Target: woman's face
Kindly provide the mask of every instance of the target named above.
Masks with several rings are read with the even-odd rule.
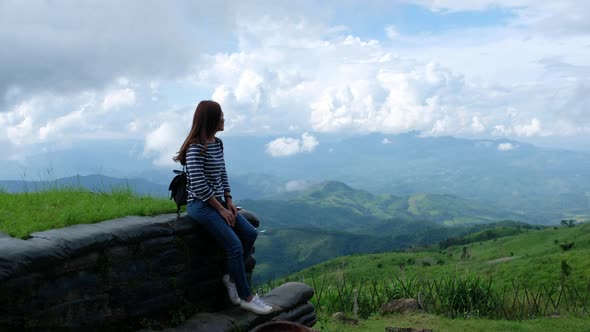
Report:
[[[222,110],[221,115],[218,123],[217,130],[218,131],[223,131],[224,129],[224,114]]]

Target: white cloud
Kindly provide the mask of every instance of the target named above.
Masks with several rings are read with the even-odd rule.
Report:
[[[312,152],[319,143],[317,139],[313,136],[307,133],[303,133],[301,139],[301,146],[300,148],[302,152]]]
[[[400,35],[394,25],[388,25],[385,27],[385,31],[388,38],[393,40],[394,39],[395,39]]]
[[[391,142],[388,138],[384,138],[381,143],[384,144],[391,144]]]
[[[309,187],[310,184],[307,181],[303,180],[291,180],[286,183],[284,188],[286,192],[302,191]]]
[[[274,157],[287,156],[296,154],[300,152],[300,140],[292,138],[288,138],[282,137],[284,138],[278,138],[270,142],[266,146],[266,151]]]
[[[38,92],[67,93],[78,93],[87,89],[103,89],[117,77],[144,79],[159,78],[170,79],[184,76],[193,64],[195,54],[207,48],[212,49],[227,41],[226,34],[233,29],[231,9],[226,1],[177,1],[172,4],[155,1],[102,1],[99,6],[95,1],[82,0],[78,1],[38,2],[2,1],[0,5],[0,43],[8,52],[1,52],[0,60],[0,97],[14,87],[21,88],[26,95]],[[200,13],[207,7],[207,20],[195,20],[191,13]],[[41,55],[44,61],[38,61]]]
[[[451,135],[485,139],[496,136],[531,140],[554,135],[589,138],[590,132],[590,67],[587,47],[590,43],[590,25],[580,13],[588,12],[590,2],[576,1],[544,2],[529,0],[489,0],[461,1],[415,0],[439,14],[469,10],[499,9],[510,13],[507,24],[446,30],[414,35],[403,32],[402,23],[393,19],[384,26],[372,26],[382,40],[362,36],[354,26],[346,26],[337,17],[329,20],[313,1],[292,5],[271,6],[263,15],[251,3],[179,1],[176,5],[133,2],[122,5],[107,1],[101,8],[83,3],[60,3],[50,11],[47,4],[10,2],[3,5],[0,15],[0,43],[12,52],[0,54],[0,143],[9,149],[33,147],[37,143],[77,142],[89,137],[107,139],[146,138],[146,152],[162,165],[170,157],[165,145],[157,144],[155,133],[164,123],[188,123],[197,100],[210,98],[220,101],[226,115],[226,135],[274,135],[281,138],[269,150],[280,156],[311,151],[319,144],[314,136],[300,133],[325,132],[352,135],[372,132],[397,133],[420,129],[424,135]],[[189,14],[205,8],[214,14],[207,23],[195,22]],[[339,5],[331,3],[328,10],[337,10]],[[45,55],[43,63],[38,62],[38,53]],[[90,17],[79,22],[74,17]]]
[[[529,137],[539,135],[543,135],[540,122],[537,118],[533,118],[530,122],[530,124],[524,124],[516,123],[510,126],[500,125],[496,125],[493,130],[492,134],[496,136],[506,136]]]
[[[108,92],[105,96],[103,100],[102,105],[103,109],[107,110],[111,109],[115,109],[127,106],[131,106],[135,104],[136,100],[136,96],[134,90],[130,88],[122,88],[124,89],[119,89]]]
[[[64,131],[73,126],[80,126],[84,122],[83,111],[78,110],[67,114],[61,117],[48,121],[44,126],[39,129],[39,137],[42,141],[46,139],[52,135],[61,135]]]
[[[537,34],[526,40],[526,33],[511,26],[504,28],[453,30],[445,34],[430,36],[403,36],[404,45],[395,48],[345,32],[312,21],[269,16],[259,17],[244,16],[238,20],[240,48],[236,51],[209,55],[193,78],[197,82],[208,82],[214,87],[213,99],[220,101],[226,113],[227,134],[283,134],[292,130],[360,134],[370,132],[396,133],[418,130],[430,135],[448,135],[486,138],[501,134],[513,137],[533,137],[547,135],[557,130],[548,126],[528,125],[525,119],[537,119],[539,125],[548,123],[545,118],[568,112],[566,107],[556,107],[554,111],[540,113],[541,106],[546,105],[550,90],[564,81],[535,82],[541,71],[537,61],[542,54],[567,54],[566,59],[584,63],[582,40],[564,39],[567,53],[548,46],[548,38]],[[508,104],[517,110],[517,117],[504,111]],[[525,42],[526,48],[516,55],[512,50],[521,48]],[[478,5],[477,9],[488,8],[487,3]],[[585,93],[570,96],[579,99]],[[439,8],[444,9],[447,4],[441,3]],[[541,96],[531,99],[531,95]]]
[[[33,101],[29,101],[16,106],[12,111],[5,114],[0,113],[2,115],[3,121],[2,122],[6,124],[5,128],[6,138],[11,144],[20,145],[33,142],[34,140],[34,119],[37,104]]]
[[[500,143],[499,145],[498,143],[497,149],[500,151],[508,151],[512,150],[516,148],[516,146],[511,143]]]
[[[539,134],[541,131],[541,126],[540,122],[537,118],[533,118],[535,119],[532,119],[530,124],[518,125],[517,124],[514,128],[514,132],[519,136],[533,136]]]
[[[530,40],[524,39],[522,31],[517,31],[516,37],[507,39],[494,27],[489,37],[483,30],[467,31],[464,36],[455,30],[437,39],[426,40],[422,37],[403,37],[410,47],[391,49],[387,45],[366,40],[348,33],[341,35],[313,22],[263,17],[241,25],[240,44],[244,47],[239,51],[212,55],[196,76],[200,82],[207,81],[215,87],[213,98],[220,101],[226,112],[227,133],[257,134],[261,132],[280,135],[294,130],[354,134],[371,132],[398,133],[417,129],[428,135],[447,135],[484,138],[500,135],[510,137],[540,137],[556,132],[558,123],[563,128],[570,127],[569,132],[580,133],[572,128],[588,127],[590,119],[580,124],[571,123],[563,116],[585,107],[567,107],[559,105],[547,110],[552,89],[558,84],[572,85],[560,78],[537,82],[531,79],[539,76],[539,55],[559,52],[549,47],[546,38],[536,35]],[[581,41],[566,40],[568,59],[586,60],[578,55]],[[588,94],[573,92],[563,97],[578,101]],[[524,51],[514,55],[512,50],[521,46],[523,41],[532,45]],[[547,118],[558,117],[564,121],[548,124]],[[558,91],[581,91],[575,85]],[[569,75],[580,76],[578,68]],[[512,106],[513,112],[506,112],[507,106]],[[284,141],[285,147],[295,143]],[[479,75],[487,70],[491,75]],[[435,57],[442,49],[441,58]]]
[[[304,152],[312,152],[319,143],[315,137],[307,133],[303,133],[300,139],[296,138],[284,137],[278,138],[266,144],[266,152],[275,157],[282,157],[296,154]]]
[[[182,138],[180,138],[178,133],[183,132],[180,124],[175,123],[165,122],[160,125],[146,136],[145,139],[144,155],[151,156],[155,156],[153,163],[157,166],[165,167],[174,165],[173,156],[175,156],[179,149],[182,142]]]
[[[482,124],[480,119],[476,116],[475,115],[472,119],[471,128],[475,133],[481,133],[485,131],[485,126]]]

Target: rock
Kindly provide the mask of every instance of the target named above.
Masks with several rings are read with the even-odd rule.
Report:
[[[313,326],[315,322],[312,323],[313,320],[317,320],[317,318],[313,304],[309,302],[304,303],[288,310],[286,310],[273,318],[273,320],[284,321],[291,321],[303,324],[309,326]]]
[[[25,240],[10,237],[0,239],[0,282],[18,276],[23,273],[43,271],[48,268],[64,262],[68,258],[66,253],[60,245],[54,242],[35,238],[29,240]]]
[[[262,296],[265,301],[273,306],[275,311],[268,315],[257,315],[248,311],[240,309],[239,306],[227,306],[223,310],[210,313],[201,312],[194,315],[179,326],[163,330],[169,332],[200,331],[221,331],[226,332],[235,331],[270,331],[296,331],[309,332],[314,331],[308,328],[312,326],[317,322],[317,317],[314,306],[308,301],[313,295],[313,288],[301,283],[291,282],[282,285],[272,290],[267,294]],[[287,325],[291,327],[306,328],[293,330],[287,329],[282,329],[282,327]],[[277,327],[274,329],[262,329],[261,326],[266,323],[271,327]]]
[[[165,329],[164,332],[189,332],[198,331],[221,332],[237,330],[235,323],[233,321],[232,317],[218,313],[198,313],[185,322],[181,327],[171,328]]]
[[[417,329],[410,327],[385,327],[385,332],[432,332],[432,329]]]
[[[383,315],[395,313],[404,313],[414,311],[420,309],[419,303],[414,299],[397,299],[382,305],[380,309],[380,314]]]
[[[259,325],[250,332],[279,332],[277,331],[284,332],[311,332],[312,329],[300,324],[294,322],[286,321],[273,321],[269,322]]]
[[[332,319],[336,321],[344,323],[349,324],[357,325],[359,323],[358,320],[351,318],[347,317],[344,313],[340,312],[336,312],[336,313],[332,315]]]
[[[266,302],[278,307],[282,310],[289,308],[293,308],[300,304],[306,303],[313,296],[314,292],[313,288],[305,284],[296,282],[288,282],[275,288],[263,296],[262,297]]]

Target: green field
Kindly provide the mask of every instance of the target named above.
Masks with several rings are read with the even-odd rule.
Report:
[[[125,189],[113,190],[107,193],[95,193],[81,189],[55,189],[39,192],[12,194],[0,192],[0,231],[15,237],[23,238],[32,232],[64,227],[76,224],[93,223],[131,215],[148,216],[174,212],[177,208],[172,201],[158,198],[135,196],[131,190]]]
[[[542,283],[551,283],[559,280],[561,275],[561,263],[565,260],[571,267],[571,279],[577,282],[586,282],[590,276],[590,222],[573,227],[562,227],[539,230],[530,229],[521,234],[480,242],[476,242],[461,246],[453,246],[441,251],[438,246],[409,252],[397,252],[363,255],[354,255],[338,258],[312,267],[295,274],[289,278],[309,281],[311,275],[322,276],[326,274],[329,280],[336,280],[344,276],[349,280],[372,280],[396,276],[409,278],[418,277],[429,279],[474,274],[486,279],[492,277],[497,286],[511,285],[515,281],[535,285]],[[559,245],[554,243],[574,242],[573,248],[564,252]],[[463,248],[467,248],[467,257],[462,258]]]
[[[543,318],[519,321],[495,320],[473,318],[469,319],[451,319],[428,314],[407,314],[403,315],[393,315],[385,317],[376,316],[362,321],[357,325],[347,324],[334,322],[328,319],[318,322],[314,328],[328,332],[363,332],[384,331],[386,327],[412,327],[418,329],[431,329],[436,332],[477,331],[485,332],[492,331],[537,332],[546,331],[575,332],[590,331],[590,320],[582,318],[570,317]]]
[[[484,286],[487,280],[492,280],[494,289],[514,289],[514,285],[524,284],[533,289],[539,285],[559,285],[564,283],[586,287],[590,281],[590,223],[580,224],[573,227],[562,226],[539,229],[512,222],[503,222],[492,228],[487,228],[458,237],[447,243],[467,243],[442,248],[436,245],[425,248],[415,248],[400,252],[343,256],[319,264],[290,275],[285,279],[305,282],[317,289],[313,301],[321,319],[315,327],[323,331],[383,331],[386,326],[429,328],[440,331],[589,331],[590,320],[583,310],[559,313],[552,317],[529,317],[534,319],[512,321],[478,318],[467,311],[452,320],[449,316],[417,313],[391,316],[379,316],[376,302],[369,308],[369,301],[387,301],[388,292],[370,296],[371,292],[381,292],[388,282],[398,281],[398,285],[407,286],[412,280],[447,281],[458,280],[471,288],[474,278]],[[115,190],[109,193],[94,193],[82,190],[56,189],[37,193],[8,194],[0,192],[0,232],[23,238],[32,232],[83,223],[91,223],[131,215],[156,215],[175,211],[175,205],[170,200],[136,196],[129,190]],[[308,250],[288,251],[297,247],[296,243],[286,241],[282,244],[293,257],[282,257],[299,261],[318,254],[314,251],[332,242],[326,255],[336,255],[343,245],[354,251],[355,241],[363,242],[349,234],[317,230],[313,237],[301,234],[314,243]],[[334,311],[342,311],[351,316],[351,290],[364,287],[360,301],[362,319],[358,325],[348,325],[332,321],[330,317]],[[559,244],[573,243],[573,247],[565,252]],[[262,261],[257,268],[272,270],[271,266]],[[376,251],[388,244],[373,242]],[[261,237],[258,242],[271,241],[272,237]],[[329,291],[342,293],[330,299]],[[281,230],[275,230],[274,240],[279,238]],[[566,276],[563,269],[564,261],[569,268]],[[317,302],[320,292],[323,296],[322,304]]]
[[[314,287],[316,294],[312,300],[321,318],[318,326],[321,331],[383,331],[386,326],[428,328],[438,331],[590,331],[590,259],[590,224],[581,224],[573,227],[566,226],[542,229],[525,229],[519,234],[440,249],[438,245],[402,252],[345,256],[316,265],[289,276],[287,280],[301,281]],[[423,297],[426,312],[392,316],[379,316],[379,306],[393,298]],[[339,311],[352,318],[355,289],[357,294],[359,325],[353,325],[336,322],[329,317]],[[465,241],[477,239],[490,230],[465,236]],[[574,246],[565,252],[558,244],[572,242]],[[508,230],[503,226],[498,228],[498,234],[510,234],[515,230]],[[565,261],[570,271],[565,276],[562,266]],[[514,317],[506,321],[505,316]]]

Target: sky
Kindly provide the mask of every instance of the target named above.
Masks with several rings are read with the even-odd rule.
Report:
[[[556,148],[590,151],[590,2],[585,0],[543,1],[532,0],[278,1],[222,1],[0,0],[0,158],[22,164],[37,154],[99,145],[106,149],[129,139],[140,142],[136,155],[157,167],[167,167],[188,132],[194,110],[199,100],[210,99],[220,102],[225,115],[226,129],[221,136],[253,136],[270,137],[265,145],[268,154],[277,158],[313,151],[325,137],[347,137],[372,133],[395,134],[418,130],[424,136],[450,136],[474,139],[511,139]]]

